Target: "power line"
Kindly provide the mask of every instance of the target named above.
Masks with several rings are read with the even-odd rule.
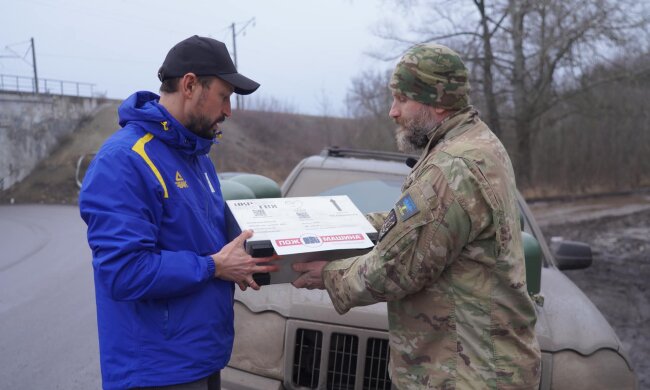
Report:
[[[29,41],[12,44],[5,46],[5,50],[7,50],[14,54],[14,56],[5,56],[5,58],[19,58],[28,64],[33,68],[34,78],[34,91],[37,95],[39,93],[38,78],[36,60],[35,47],[34,38],[32,37]],[[21,55],[10,47],[13,46],[21,45],[28,42],[30,44],[23,55]],[[27,54],[31,51],[32,57],[32,62],[30,63],[26,58]]]
[[[65,55],[46,53],[41,53],[41,57],[47,57],[69,59],[82,60],[93,61],[112,62],[133,63],[137,63],[150,64],[157,62],[152,60],[122,59],[102,57],[77,56],[71,55]]]
[[[30,40],[26,40],[26,41],[17,42],[12,44],[8,44],[4,47],[9,47],[13,46],[22,45],[29,43],[30,43]]]
[[[237,54],[236,41],[236,37],[241,33],[245,33],[245,29],[250,25],[255,26],[255,16],[244,23],[244,25],[237,32],[236,27],[237,23],[233,22],[231,25],[232,36],[233,52],[234,62],[235,68],[238,68]],[[237,109],[244,109],[243,104],[243,100],[239,94],[237,94],[236,97]]]

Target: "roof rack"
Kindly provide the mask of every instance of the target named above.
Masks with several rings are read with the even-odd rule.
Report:
[[[420,156],[398,152],[372,150],[345,148],[340,148],[336,146],[326,147],[321,153],[321,156],[328,157],[346,157],[371,158],[403,162],[410,157],[416,159]]]

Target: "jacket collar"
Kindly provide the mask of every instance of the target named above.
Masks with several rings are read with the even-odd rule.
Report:
[[[473,121],[478,115],[478,111],[472,106],[468,106],[451,115],[446,118],[429,131],[428,136],[430,140],[422,152],[417,164],[412,168],[414,170],[421,165],[431,150],[433,148],[438,144],[441,139],[449,139],[463,133],[466,129],[463,124]]]
[[[151,92],[141,91],[132,95],[124,101],[118,110],[120,119],[120,124],[123,128],[128,124],[134,124],[153,134],[157,138],[168,145],[188,155],[203,155],[208,153],[215,140],[211,140],[200,137],[187,129],[170,114],[165,107],[159,103],[159,96]]]
[[[425,150],[428,151],[437,144],[440,139],[457,135],[457,131],[451,131],[460,127],[460,125],[473,119],[478,114],[477,110],[472,107],[474,106],[468,106],[450,115],[433,128],[428,134],[429,142]]]

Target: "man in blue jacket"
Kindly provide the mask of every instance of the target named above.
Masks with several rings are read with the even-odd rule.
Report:
[[[127,389],[168,386],[172,389],[220,389],[220,371],[229,361],[233,340],[233,306],[234,282],[244,291],[247,287],[259,289],[252,277],[252,273],[276,271],[277,266],[265,264],[270,258],[251,258],[243,249],[243,242],[253,235],[247,230],[228,244],[224,216],[224,203],[215,169],[207,154],[215,140],[219,124],[231,115],[230,97],[232,93],[251,94],[260,85],[238,73],[223,43],[209,38],[193,36],[175,45],[168,53],[158,73],[161,83],[161,96],[148,92],[137,92],[124,101],[118,110],[121,129],[106,141],[88,169],[79,198],[81,216],[88,226],[88,241],[93,253],[93,260],[102,376],[104,389]]]

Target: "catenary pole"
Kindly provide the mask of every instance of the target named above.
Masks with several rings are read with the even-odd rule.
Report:
[[[232,36],[233,52],[233,56],[235,67],[236,68],[238,68],[237,63],[237,59],[236,38],[236,29],[235,31],[236,26],[234,22],[231,24]],[[239,109],[241,103],[239,94],[236,94],[236,105],[237,109]]]
[[[34,90],[35,94],[39,94],[39,88],[37,70],[37,65],[36,61],[35,48],[34,39],[33,37],[30,39],[31,43],[31,49],[33,62],[34,82]]]
[[[240,28],[238,32],[236,29],[236,24],[234,21],[231,25],[232,36],[233,54],[234,65],[238,70],[237,51],[236,40],[236,36],[243,32],[245,35],[245,30],[251,23],[255,26],[255,16],[244,23],[243,27]],[[244,109],[244,98],[237,94],[236,97],[236,105],[237,109]]]

